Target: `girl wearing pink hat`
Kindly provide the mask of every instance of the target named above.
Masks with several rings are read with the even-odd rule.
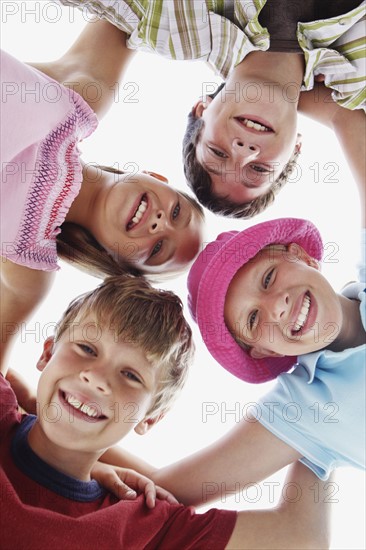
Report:
[[[288,218],[263,222],[244,231],[223,233],[203,250],[191,268],[188,280],[190,310],[199,327],[203,339],[209,351],[222,366],[240,379],[254,383],[277,379],[275,386],[252,407],[249,414],[222,439],[200,452],[158,472],[153,480],[171,490],[182,502],[197,505],[202,502],[202,482],[209,480],[216,484],[217,491],[205,496],[205,501],[222,497],[220,482],[242,489],[248,483],[261,480],[295,460],[300,460],[322,479],[327,479],[333,469],[343,465],[365,469],[365,412],[366,303],[365,260],[360,265],[359,282],[347,285],[338,295],[318,269],[323,250],[321,238],[315,226],[307,220]]]
[[[190,310],[199,327],[203,339],[213,357],[228,371],[246,382],[258,383],[277,378],[276,386],[252,406],[249,413],[225,436],[207,448],[157,472],[128,458],[126,466],[137,468],[173,493],[183,504],[198,505],[224,497],[222,486],[241,490],[248,484],[262,480],[293,461],[300,460],[321,479],[328,479],[333,469],[342,466],[365,468],[365,338],[366,316],[365,261],[360,267],[360,282],[349,285],[338,295],[318,270],[323,248],[320,234],[314,225],[306,220],[287,218],[264,222],[241,232],[225,232],[202,251],[191,268],[188,280]],[[210,480],[210,494],[205,494],[202,488]],[[126,465],[126,456],[119,463]]]

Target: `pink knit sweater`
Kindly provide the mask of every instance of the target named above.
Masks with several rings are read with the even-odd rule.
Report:
[[[16,263],[31,268],[49,271],[57,270],[56,236],[74,199],[79,192],[82,180],[82,172],[78,143],[93,132],[98,124],[97,117],[81,96],[33,68],[17,60],[5,52],[1,52],[1,247],[1,255]]]

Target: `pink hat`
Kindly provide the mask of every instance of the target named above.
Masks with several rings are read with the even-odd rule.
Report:
[[[284,218],[269,221],[253,226],[241,232],[231,231],[220,234],[215,241],[208,244],[193,264],[188,277],[188,304],[193,319],[197,322],[203,339],[210,353],[223,367],[236,376],[248,382],[259,383],[273,379],[282,372],[287,371],[296,363],[296,357],[287,356],[258,359],[252,358],[245,349],[239,346],[227,328],[224,319],[224,306],[226,294],[231,281],[238,270],[266,246],[272,244],[286,244],[295,243],[301,246],[309,255],[317,260],[321,260],[323,249],[322,240],[317,229],[310,221],[292,218]]]

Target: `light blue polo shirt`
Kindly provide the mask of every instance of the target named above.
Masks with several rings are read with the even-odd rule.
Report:
[[[326,350],[298,356],[298,363],[292,372],[281,374],[277,379],[275,387],[258,401],[257,410],[253,412],[258,421],[271,432],[303,455],[301,461],[312,470],[321,479],[326,480],[333,469],[340,466],[351,466],[365,469],[365,400],[366,344],[339,352]],[[366,330],[366,284],[354,283],[345,288],[342,293],[350,298],[358,298],[360,302],[360,314]]]

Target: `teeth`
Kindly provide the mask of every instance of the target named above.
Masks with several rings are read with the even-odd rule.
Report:
[[[143,200],[141,200],[141,202],[134,215],[134,216],[131,221],[136,224],[137,223],[140,221],[143,215],[147,208],[147,202]]]
[[[299,331],[303,326],[307,318],[309,312],[310,306],[310,299],[308,295],[305,295],[303,303],[298,317],[295,323],[294,327],[294,331]]]
[[[98,412],[92,407],[86,404],[82,403],[77,399],[71,395],[67,395],[69,396],[65,396],[65,400],[74,408],[81,411],[82,412],[88,416],[94,418],[98,416]]]
[[[265,132],[269,131],[269,129],[267,127],[260,124],[249,119],[244,118],[242,121],[244,124],[246,126],[250,128],[254,128],[255,130]]]

